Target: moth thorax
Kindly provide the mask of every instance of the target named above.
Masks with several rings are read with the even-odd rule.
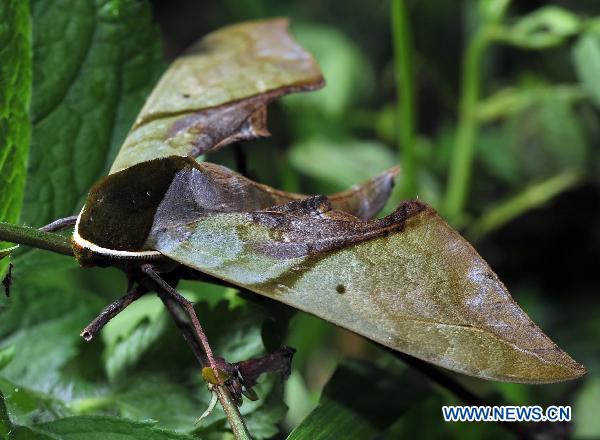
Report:
[[[192,159],[172,156],[138,164],[104,178],[94,185],[90,191],[83,210],[80,215],[75,229],[74,240],[79,246],[127,252],[135,252],[144,251],[143,247],[153,223],[155,213],[177,172],[193,163]]]

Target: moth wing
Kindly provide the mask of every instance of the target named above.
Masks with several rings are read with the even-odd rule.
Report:
[[[191,216],[200,217],[204,212],[212,210],[223,212],[244,212],[263,209],[274,206],[305,199],[311,196],[283,191],[254,181],[226,167],[206,162],[196,164],[187,172],[178,177],[176,182],[167,194],[161,205],[161,210],[181,213],[184,201],[188,211],[194,211]],[[348,190],[326,196],[334,209],[345,212],[366,220],[374,217],[384,206],[388,199],[399,171],[399,167],[393,167],[368,180],[353,186]]]
[[[362,221],[350,215],[330,210],[330,203],[321,196],[256,212],[220,214],[207,217],[194,222],[164,228],[154,227],[146,245],[182,264],[312,314],[392,348],[455,371],[482,378],[522,383],[547,383],[575,378],[585,373],[585,369],[552,342],[517,305],[496,275],[478,253],[430,207],[420,202],[405,202],[391,215],[380,220]]]
[[[217,149],[231,142],[265,136],[269,134],[266,128],[266,106],[275,99],[285,94],[297,91],[314,90],[325,84],[316,61],[289,35],[287,19],[273,19],[269,20],[247,22],[225,27],[204,37],[171,64],[147,100],[109,172],[113,173],[143,161],[172,155],[195,156]]]

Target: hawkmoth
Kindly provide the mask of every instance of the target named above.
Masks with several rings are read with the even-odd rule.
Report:
[[[455,371],[486,379],[531,383],[555,382],[580,377],[586,370],[551,341],[517,305],[495,273],[468,242],[423,201],[403,201],[390,216],[375,218],[387,199],[399,170],[394,168],[343,193],[312,197],[280,191],[253,181],[225,167],[195,160],[228,144],[267,136],[267,105],[286,93],[315,90],[325,83],[316,61],[288,34],[286,20],[269,20],[232,25],[206,36],[172,64],[149,97],[116,158],[109,174],[94,185],[76,221],[71,243],[82,266],[115,264],[124,261],[158,283],[181,270],[216,278],[315,315],[392,348]]]

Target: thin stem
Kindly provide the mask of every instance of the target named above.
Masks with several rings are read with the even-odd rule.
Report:
[[[228,390],[222,386],[216,386],[216,390],[217,396],[228,420],[233,433],[236,440],[251,440],[251,436],[237,406],[233,400]]]
[[[64,255],[73,256],[73,252],[68,238],[61,235],[42,231],[32,227],[16,225],[4,222],[0,222],[0,241],[5,241],[34,247],[47,250]]]
[[[80,335],[84,339],[87,341],[91,341],[96,334],[113,318],[133,302],[141,297],[147,290],[141,287],[136,287],[125,295],[110,304],[87,326],[83,330]]]
[[[417,160],[415,148],[415,100],[413,62],[413,52],[411,30],[406,4],[406,0],[393,0],[391,6],[391,24],[393,40],[395,80],[398,103],[397,117],[398,135],[398,148],[401,154],[402,175],[400,187],[400,195],[402,199],[413,198],[417,195],[416,177],[417,173]]]
[[[566,170],[546,180],[533,184],[518,194],[500,203],[487,211],[482,217],[473,224],[466,234],[472,240],[477,240],[492,231],[500,227],[526,212],[545,203],[557,195],[581,182],[583,176],[580,172],[573,170]]]
[[[461,88],[462,92],[459,105],[459,117],[455,144],[451,159],[445,204],[445,213],[449,221],[456,224],[461,221],[471,175],[477,133],[479,123],[476,112],[480,91],[480,68],[482,57],[489,43],[488,30],[487,26],[483,25],[471,40],[467,48],[463,62],[463,71]]]

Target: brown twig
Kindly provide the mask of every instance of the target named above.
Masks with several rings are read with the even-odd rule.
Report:
[[[121,312],[133,302],[138,299],[148,291],[144,287],[138,286],[130,291],[125,295],[110,304],[87,326],[83,330],[80,335],[84,339],[87,341],[91,341],[100,330],[113,318]]]

